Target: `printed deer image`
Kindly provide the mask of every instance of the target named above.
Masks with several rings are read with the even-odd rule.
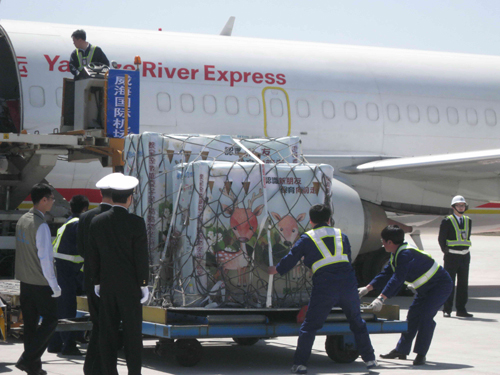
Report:
[[[223,195],[230,198],[234,203],[231,205],[222,204],[223,212],[230,215],[230,224],[234,234],[240,244],[240,249],[236,252],[229,252],[224,250],[216,252],[216,261],[226,273],[230,270],[236,270],[238,274],[238,286],[247,284],[247,278],[246,271],[249,264],[249,259],[246,248],[246,244],[253,236],[258,228],[258,224],[257,217],[262,214],[264,208],[263,204],[252,210],[252,206],[255,200],[263,196],[263,192],[261,188],[258,194],[253,193],[252,197],[248,202],[248,208],[239,208],[237,205],[237,198],[232,191],[229,191],[225,188],[220,190]]]
[[[286,247],[291,248],[295,242],[298,236],[299,232],[298,223],[304,220],[306,216],[306,213],[301,213],[295,218],[289,214],[283,217],[281,217],[277,212],[271,212],[271,215],[277,222],[276,226],[279,232],[280,236],[280,240]],[[300,265],[298,265],[292,269],[292,278],[295,279],[299,277],[302,270]]]

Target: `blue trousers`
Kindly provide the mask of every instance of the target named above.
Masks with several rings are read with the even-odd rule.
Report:
[[[83,285],[83,272],[80,271],[82,265],[65,260],[60,259],[56,259],[56,270],[58,283],[61,288],[61,295],[57,300],[57,319],[75,318],[77,310],[77,302],[76,298]],[[76,337],[83,334],[78,332],[56,332],[52,337],[48,347],[50,351],[66,351],[76,347]]]
[[[345,277],[339,278],[338,274],[324,272],[313,277],[313,286],[308,309],[305,319],[299,331],[298,343],[294,358],[294,364],[299,365],[306,365],[310,356],[316,333],[323,325],[328,315],[335,306],[341,307],[350,325],[350,329],[354,335],[356,345],[364,361],[370,361],[375,359],[374,352],[367,329],[365,321],[361,318],[360,311],[360,302],[357,290],[357,282],[354,271],[343,274]]]
[[[432,339],[436,324],[434,320],[435,315],[448,298],[452,291],[453,286],[451,278],[445,270],[440,268],[434,276],[425,284],[417,290],[418,292],[413,302],[409,308],[407,317],[408,327],[408,331],[402,334],[396,348],[399,353],[408,355],[410,353],[413,340],[416,335],[416,340],[413,352],[422,355],[426,355],[429,349]]]

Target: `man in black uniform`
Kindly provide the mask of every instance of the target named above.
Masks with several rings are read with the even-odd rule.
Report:
[[[99,312],[101,363],[104,375],[118,375],[117,368],[117,347],[119,339],[119,327],[122,320],[125,354],[129,375],[140,375],[142,363],[142,303],[146,302],[149,295],[148,287],[149,273],[149,260],[147,244],[147,233],[144,219],[133,214],[129,214],[127,209],[131,205],[133,190],[138,185],[138,180],[134,177],[115,174],[110,182],[112,192],[113,208],[93,218],[89,229],[90,245],[89,252],[91,277],[96,295],[100,298],[100,308]]]
[[[80,216],[80,222],[78,228],[77,244],[78,252],[84,259],[84,285],[88,303],[90,316],[93,326],[85,357],[84,370],[84,375],[102,375],[99,342],[99,299],[94,292],[94,286],[91,280],[90,263],[88,255],[89,247],[89,230],[92,219],[96,216],[111,209],[113,203],[109,186],[109,181],[113,174],[106,176],[97,182],[96,187],[100,189],[102,197],[102,202],[98,207],[86,212]]]
[[[86,32],[81,29],[74,31],[71,36],[76,49],[72,52],[69,64],[71,73],[75,76],[75,80],[79,79],[79,75],[83,68],[91,63],[101,63],[109,67],[109,61],[108,59],[100,47],[92,45],[86,41]]]
[[[449,274],[455,286],[455,278],[457,278],[456,308],[458,317],[472,318],[473,314],[468,313],[465,306],[468,299],[468,282],[470,259],[471,259],[469,249],[471,245],[470,237],[472,224],[470,218],[464,214],[467,208],[467,204],[463,196],[456,196],[452,199],[451,206],[453,209],[453,214],[444,218],[440,226],[438,241],[444,254],[444,268]],[[454,289],[450,296],[443,306],[443,315],[450,318],[452,310],[454,295]]]

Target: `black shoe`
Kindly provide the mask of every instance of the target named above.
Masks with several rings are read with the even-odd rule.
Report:
[[[451,313],[449,312],[443,311],[443,316],[446,317],[451,317]]]
[[[61,347],[57,348],[49,348],[48,347],[47,352],[56,354],[61,352],[62,347],[61,349]]]
[[[64,356],[81,356],[83,355],[81,351],[76,347],[72,347],[72,348],[62,350],[60,354]]]
[[[418,354],[417,355],[413,362],[413,365],[417,366],[421,365],[425,365],[426,363],[426,356]]]
[[[29,375],[47,375],[47,371],[44,370],[40,368],[35,370],[30,368],[24,360],[23,358],[19,359],[15,366],[17,368],[22,371],[26,372]]]
[[[395,348],[388,353],[384,355],[385,354],[381,354],[380,357],[386,359],[398,359],[396,358],[402,359],[406,359],[407,357],[407,355],[399,353]]]
[[[473,314],[471,314],[466,311],[457,311],[456,316],[459,317],[472,318],[473,316]]]

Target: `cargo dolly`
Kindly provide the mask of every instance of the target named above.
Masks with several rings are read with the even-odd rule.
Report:
[[[155,352],[160,355],[173,351],[177,362],[183,366],[195,366],[202,358],[203,349],[199,339],[232,338],[237,344],[246,346],[255,344],[261,339],[267,339],[282,336],[298,336],[300,325],[297,321],[298,308],[276,309],[227,309],[179,308],[157,309],[158,316],[164,314],[165,320],[161,323],[147,320],[154,320],[155,313],[147,312],[150,308],[145,308],[143,326],[142,331],[144,335],[156,337],[160,339],[156,345]],[[356,360],[359,354],[355,346],[354,339],[345,316],[340,309],[333,309],[322,329],[316,334],[326,336],[325,347],[327,355],[337,363],[350,363]],[[399,318],[399,306],[385,306],[379,318],[368,310],[361,314],[366,323],[370,334],[383,333],[400,333],[407,331],[407,321],[380,318],[381,315]]]

